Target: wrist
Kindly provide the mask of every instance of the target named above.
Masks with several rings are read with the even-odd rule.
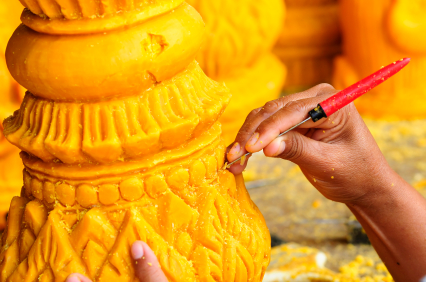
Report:
[[[388,181],[382,182],[381,186],[373,189],[378,192],[365,197],[359,201],[347,205],[360,222],[368,236],[372,244],[396,281],[417,281],[424,273],[424,265],[426,254],[425,249],[420,247],[424,245],[424,235],[426,232],[426,201],[424,197],[394,172],[389,177]],[[390,187],[387,185],[390,180],[391,184]]]
[[[374,210],[400,198],[400,193],[404,193],[405,188],[410,187],[407,189],[413,188],[398,175],[395,171],[391,169],[387,163],[378,168],[371,170],[367,181],[354,186],[354,188],[362,192],[360,196],[346,203],[349,206],[358,210],[372,209]]]
[[[383,211],[387,211],[393,207],[400,205],[402,200],[406,198],[408,194],[417,193],[409,184],[387,165],[378,172],[371,175],[371,182],[365,183],[360,188],[364,193],[358,198],[346,204],[352,209],[354,209],[358,212],[364,214],[374,214]]]

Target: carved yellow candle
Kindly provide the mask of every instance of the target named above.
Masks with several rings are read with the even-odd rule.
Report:
[[[233,142],[237,133],[250,111],[255,108],[263,106],[266,102],[278,98],[286,77],[286,70],[284,66],[271,52],[281,30],[285,12],[285,7],[282,0],[247,0],[239,1],[217,0],[188,0],[188,3],[198,10],[206,23],[206,38],[198,55],[197,60],[202,68],[209,77],[224,83],[230,88],[233,98],[220,120],[223,126],[223,135],[227,145]]]
[[[131,244],[136,240],[146,241],[154,251],[169,281],[261,281],[269,261],[270,237],[263,218],[247,193],[242,177],[220,170],[224,162],[225,146],[221,139],[221,125],[217,120],[230,100],[230,93],[226,87],[208,78],[194,60],[204,37],[204,23],[196,10],[181,0],[133,1],[122,2],[81,0],[78,5],[73,1],[23,1],[28,8],[22,18],[24,24],[18,28],[12,37],[6,52],[8,66],[14,78],[29,90],[19,110],[3,124],[6,138],[22,150],[21,156],[25,166],[22,195],[13,199],[9,214],[7,228],[2,237],[0,260],[0,281],[63,281],[72,272],[83,273],[95,281],[135,281],[135,275],[129,252]]]
[[[338,20],[338,9],[337,0],[286,0],[287,10],[287,15],[284,23],[284,27],[274,51],[286,65],[288,69],[288,76],[285,88],[285,92],[292,92],[301,90],[317,84],[331,81],[333,60],[334,56],[340,51],[340,32]]]
[[[410,67],[396,76],[386,84],[382,85],[357,101],[357,108],[363,114],[374,118],[397,119],[408,119],[425,118],[426,108],[426,87],[424,76],[426,69],[426,41],[423,36],[426,31],[426,6],[424,1],[381,0],[370,2],[351,0],[343,0],[340,5],[342,26],[344,36],[343,41],[343,56],[337,58],[335,62],[334,85],[338,88],[343,88],[372,72],[376,68],[386,64],[387,62],[405,57],[412,57]]]

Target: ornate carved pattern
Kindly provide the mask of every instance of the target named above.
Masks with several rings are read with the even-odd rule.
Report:
[[[34,14],[44,18],[73,20],[86,18],[87,19],[92,19],[101,18],[106,16],[110,16],[125,12],[134,11],[145,11],[154,10],[158,13],[167,11],[181,4],[184,0],[158,0],[154,1],[146,0],[133,0],[119,1],[109,0],[95,1],[73,0],[20,0],[20,2]]]
[[[123,99],[92,103],[70,103],[44,100],[27,93],[19,111],[5,121],[5,136],[13,144],[46,162],[57,160],[69,164],[91,162],[107,163],[126,158],[134,158],[144,154],[159,152],[162,149],[170,149],[178,147],[193,137],[199,136],[203,132],[211,127],[224,110],[231,96],[226,87],[213,81],[205,76],[197,64],[193,63],[188,69],[169,81],[164,82],[138,96],[134,96]]]
[[[161,169],[148,170],[141,173],[133,174],[126,173],[123,176],[90,178],[86,180],[68,180],[39,173],[27,168],[23,170],[23,195],[29,199],[37,199],[49,207],[53,207],[59,204],[66,207],[77,205],[86,208],[103,205],[107,206],[137,201],[146,194],[152,198],[157,198],[170,189],[185,200],[190,205],[194,205],[194,198],[190,194],[198,187],[215,181],[224,161],[224,146],[216,147],[215,143],[215,147],[210,153],[204,152],[202,158],[185,161],[181,163],[173,163],[173,166],[166,165]]]
[[[270,238],[263,218],[249,197],[242,178],[222,169],[226,147],[221,140],[221,125],[217,121],[231,98],[227,87],[206,77],[194,59],[202,38],[204,25],[198,13],[186,3],[171,11],[170,7],[183,1],[167,0],[94,1],[90,0],[21,0],[31,8],[24,13],[24,23],[11,39],[7,54],[9,67],[13,75],[29,85],[30,90],[19,111],[5,121],[5,137],[22,150],[21,157],[24,163],[24,186],[19,197],[13,198],[6,229],[1,238],[0,257],[0,282],[37,281],[64,281],[69,274],[79,272],[96,281],[135,281],[135,275],[130,254],[130,246],[136,240],[143,240],[153,249],[169,281],[241,281],[260,282],[269,262]],[[145,12],[160,15],[135,24]],[[120,9],[109,16],[101,11],[101,6]],[[43,18],[31,12],[51,17]]]
[[[252,66],[257,60],[260,55],[269,52],[275,44],[281,30],[284,16],[284,5],[282,0],[248,0],[236,1],[218,0],[214,1],[208,0],[188,0],[187,2],[199,11],[206,23],[206,29],[207,39],[197,59],[201,66],[208,76],[217,79],[229,78],[235,70]]]
[[[221,172],[214,182],[201,184],[197,192],[199,205],[191,206],[169,189],[154,199],[146,195],[137,201],[123,205],[104,206],[88,209],[77,206],[65,208],[56,208],[50,212],[36,199],[30,201],[22,197],[15,197],[12,203],[7,228],[2,237],[2,248],[0,254],[0,281],[48,281],[57,280],[62,281],[72,272],[78,271],[87,275],[95,281],[110,281],[114,279],[121,281],[130,281],[134,275],[129,253],[131,244],[136,240],[148,242],[156,254],[163,269],[170,281],[260,281],[264,271],[264,264],[269,263],[264,238],[267,233],[266,228],[261,229],[250,217],[250,212],[257,212],[251,207],[238,207],[237,200],[245,194],[244,187],[236,184],[233,176],[228,172]]]

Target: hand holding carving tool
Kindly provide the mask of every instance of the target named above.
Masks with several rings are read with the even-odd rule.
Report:
[[[328,117],[340,109],[344,107],[371,90],[385,81],[397,73],[402,69],[410,62],[410,58],[404,58],[385,67],[383,67],[378,71],[347,88],[339,92],[335,95],[320,103],[316,108],[309,112],[309,117],[303,121],[280,134],[279,137],[298,127],[311,119],[315,122]],[[228,164],[227,167],[231,166],[239,161],[243,160],[252,153],[248,153]]]

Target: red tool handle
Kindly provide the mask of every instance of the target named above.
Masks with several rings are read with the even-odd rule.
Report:
[[[403,68],[410,62],[410,58],[405,58],[384,67],[375,73],[369,76],[340,92],[328,99],[324,101],[320,104],[323,110],[328,117],[337,111],[355,100],[383,82],[398,72]]]

